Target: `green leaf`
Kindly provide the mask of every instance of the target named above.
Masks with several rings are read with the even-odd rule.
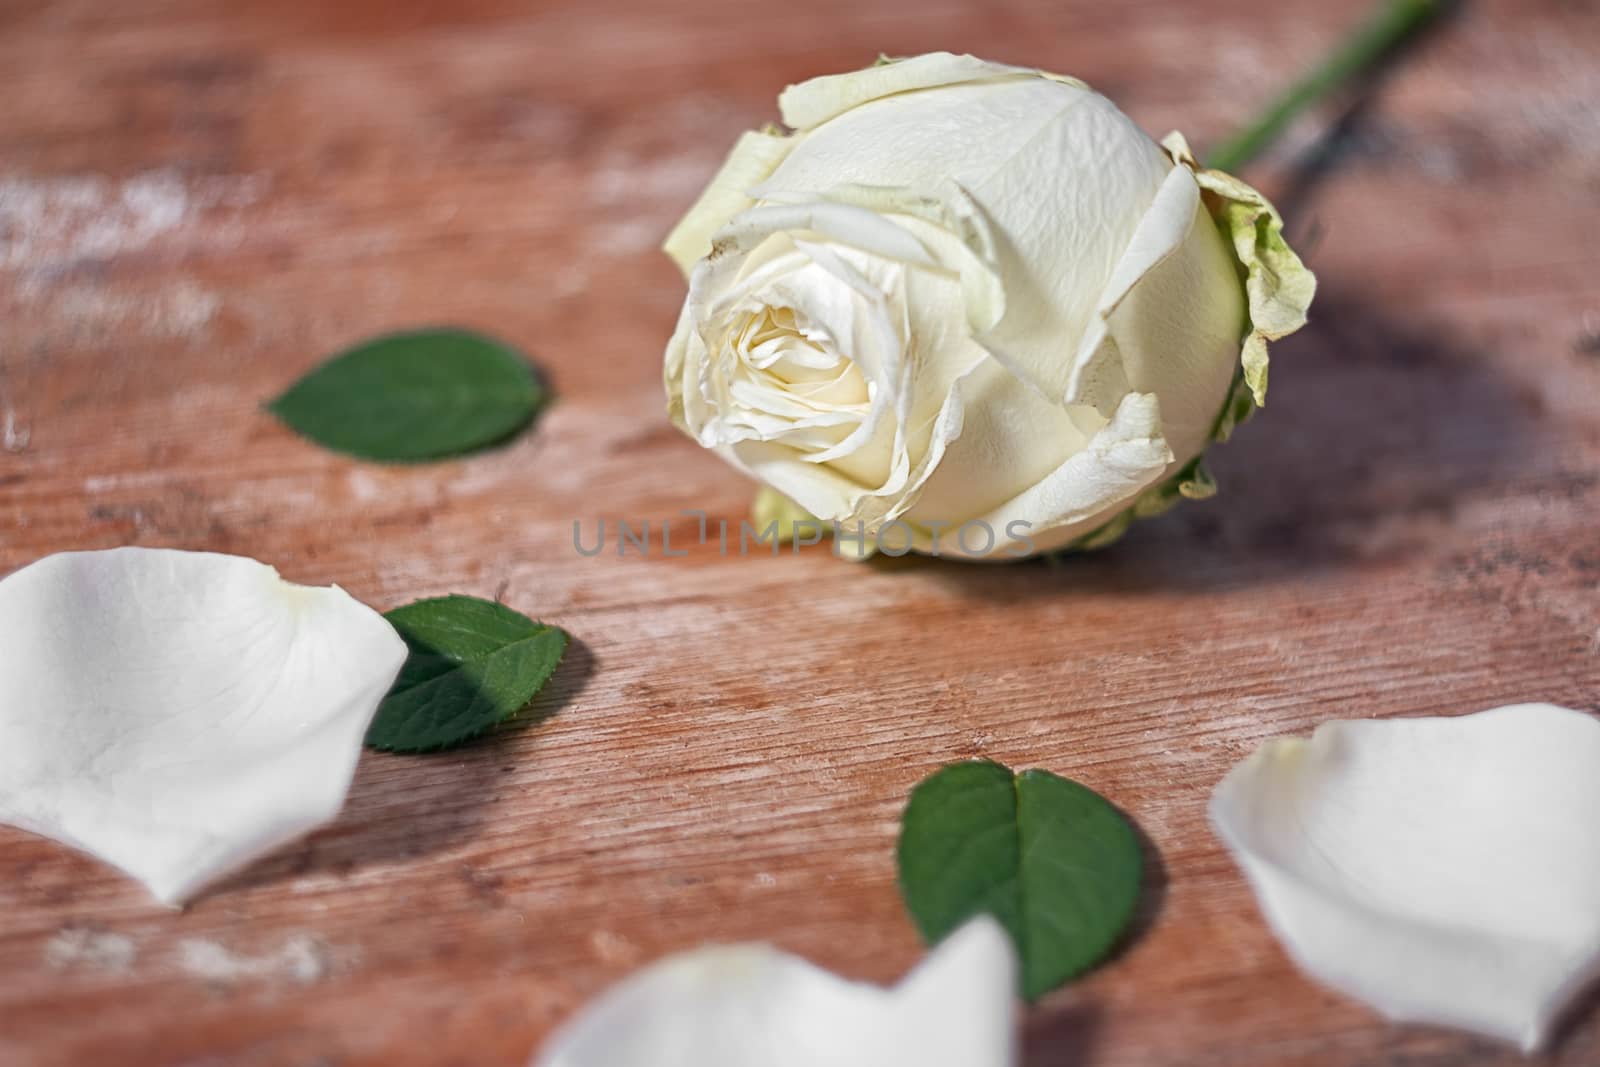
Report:
[[[776,526],[776,542],[781,545],[793,542],[800,536],[800,527],[807,526],[807,537],[814,533],[825,536],[831,534],[831,526],[806,511],[791,499],[771,487],[761,486],[754,497],[751,507],[751,521],[758,531],[764,531],[770,526]]]
[[[534,697],[552,675],[564,652],[569,638],[562,629],[538,623],[499,604],[460,595],[418,601],[385,614],[411,651],[390,691],[379,708],[366,736],[367,746],[387,751],[420,752],[448,748],[477,736],[516,714]]]
[[[389,335],[360,344],[321,364],[268,406],[290,428],[329,449],[367,459],[389,462],[415,462],[463,454],[499,443],[528,425],[547,397],[531,366],[518,353],[491,339],[462,330],[430,329]]]
[[[935,943],[981,912],[994,916],[1009,932],[1022,960],[1022,991],[1030,1001],[1067,982],[1104,958],[1129,924],[1138,900],[1142,866],[1140,847],[1132,826],[1109,802],[1084,786],[1040,769],[1016,774],[998,762],[978,761],[950,765],[927,777],[913,791],[903,819],[898,851],[900,887],[907,907],[926,942]]]

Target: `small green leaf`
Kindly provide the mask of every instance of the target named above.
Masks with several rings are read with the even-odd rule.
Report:
[[[927,777],[914,789],[904,815],[898,849],[900,886],[905,903],[926,942],[933,945],[976,914],[990,913],[1008,930],[1020,954],[1023,994],[1032,1001],[1087,970],[1110,951],[1135,914],[1143,864],[1137,836],[1127,820],[1103,797],[1072,781],[1038,769],[1016,774],[997,762],[977,761],[950,765]]]
[[[477,736],[514,715],[534,697],[552,675],[564,652],[569,638],[562,629],[538,623],[499,604],[465,596],[450,596],[411,603],[385,614],[411,651],[390,691],[379,708],[366,736],[367,746],[386,751],[417,752],[448,748]]]
[[[358,345],[321,364],[268,406],[290,428],[329,449],[367,459],[388,462],[415,462],[463,454],[499,443],[527,426],[545,401],[545,391],[528,363],[516,351],[483,336],[454,329],[431,329],[388,335]]]
[[[825,536],[831,533],[831,526],[806,511],[791,499],[771,487],[763,486],[758,489],[751,506],[751,521],[758,531],[764,531],[770,526],[775,527],[775,538],[778,545],[791,543],[800,537],[801,528],[805,527],[807,536],[816,535]]]

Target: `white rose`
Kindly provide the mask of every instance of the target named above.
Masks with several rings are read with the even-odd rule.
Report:
[[[1208,496],[1212,486],[1197,457],[1265,395],[1267,342],[1302,326],[1315,282],[1282,240],[1279,216],[1258,193],[1229,175],[1199,169],[1176,133],[1160,147],[1105,98],[1071,79],[939,52],[790,86],[779,99],[784,121],[797,132],[748,132],[664,247],[689,276],[689,293],[664,362],[671,419],[687,433],[812,514],[898,549],[995,558],[1110,541],[1136,516],[1158,512],[1179,496]]]

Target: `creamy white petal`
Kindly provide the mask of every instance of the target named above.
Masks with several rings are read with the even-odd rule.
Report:
[[[938,52],[878,64],[862,70],[818,77],[788,87],[779,96],[779,106],[784,122],[796,130],[809,130],[830,119],[868,102],[890,96],[966,83],[1041,76],[1082,87],[1075,79],[1062,78],[1029,69],[985,61],[970,55]]]
[[[753,196],[769,203],[801,205],[817,201],[844,205],[886,218],[922,242],[918,252],[910,261],[951,271],[960,278],[970,328],[979,333],[992,329],[1005,314],[1004,286],[998,270],[995,236],[987,218],[968,192],[954,181],[945,181],[934,190],[922,191],[893,186],[837,185],[819,194],[797,193],[763,185],[751,191]],[[860,243],[860,232],[845,227],[843,240]]]
[[[696,262],[711,252],[712,235],[737,214],[753,204],[746,192],[764,180],[792,146],[792,140],[780,134],[763,131],[749,131],[742,135],[719,170],[696,202],[670,233],[661,247],[688,277]]]
[[[1600,719],[1547,704],[1521,704],[1453,718],[1336,721],[1320,725],[1310,739],[1273,739],[1232,770],[1214,791],[1210,806],[1211,823],[1246,874],[1270,925],[1300,966],[1319,980],[1378,1009],[1390,1019],[1457,1026],[1537,1049],[1560,1013],[1600,970],[1600,839],[1593,820],[1600,807]]]
[[[850,515],[870,489],[835,469],[833,465],[808,464],[794,449],[768,442],[741,441],[717,447],[718,454],[739,469],[790,498],[805,511],[826,519]]]
[[[58,840],[101,858],[142,882],[160,902],[178,904],[214,881],[331,820],[343,803],[370,719],[406,657],[406,646],[382,616],[338,590],[285,583],[273,568],[250,559],[206,553],[124,548],[49,556],[0,581],[0,811],[0,821]]]
[[[663,369],[663,384],[668,400],[668,416],[673,425],[691,434],[696,432],[688,426],[685,400],[685,376],[690,357],[690,347],[696,345],[704,349],[697,332],[693,304],[686,299],[664,354]]]
[[[957,523],[982,515],[1018,495],[1019,488],[1035,485],[1084,448],[1091,435],[1080,431],[1068,409],[1050,402],[994,360],[983,360],[945,394],[948,398],[933,430],[929,470],[895,515],[916,523]]]
[[[609,990],[557,1033],[534,1061],[534,1067],[990,1067],[1008,1067],[1016,1061],[1014,1019],[1016,964],[1010,940],[998,924],[986,917],[971,921],[939,945],[896,989],[848,981],[764,944],[704,948],[664,958]]]
[[[1188,167],[1175,167],[1167,176],[1116,267],[1076,359],[1067,395],[1068,402],[1086,404],[1108,416],[1128,390],[1162,397],[1163,432],[1180,467],[1210,443],[1212,433],[1240,363],[1241,335],[1248,315],[1229,249],[1202,203],[1198,184]]]
[[[863,1060],[863,1067],[872,1064],[900,1064],[904,1067],[1001,1067],[1018,1062],[1016,1019],[1018,964],[1011,939],[994,919],[984,916],[969,921],[944,940],[897,986],[892,995],[896,1018],[894,1026],[883,1034],[878,1060]]]
[[[717,233],[714,243],[734,249],[751,249],[773,233],[811,233],[890,259],[929,267],[937,265],[930,253],[911,233],[880,214],[852,204],[822,200],[810,200],[805,202],[765,204],[743,212]]]
[[[959,509],[985,461],[1003,461],[1004,456],[987,457],[983,450],[988,440],[1026,441],[1026,434],[1012,429],[1002,434],[992,421],[1007,416],[1008,409],[966,400],[970,391],[979,388],[983,378],[978,372],[960,384],[951,397],[960,410],[952,417],[952,443],[946,446],[948,458],[935,469],[916,505],[902,516],[916,527],[916,549],[930,552],[936,544],[941,555],[1005,560],[1030,545],[1027,554],[1051,550],[1088,531],[1157,481],[1172,464],[1173,456],[1161,432],[1160,401],[1153,394],[1129,393],[1110,420],[1063,460],[1022,491],[975,513]],[[961,523],[981,523],[993,537],[979,540],[975,526],[962,544]],[[970,415],[992,424],[969,429],[964,423]],[[976,443],[971,453],[958,446],[971,432]],[[1009,412],[1017,415],[1029,410],[1019,404]],[[934,532],[934,522],[950,524]]]

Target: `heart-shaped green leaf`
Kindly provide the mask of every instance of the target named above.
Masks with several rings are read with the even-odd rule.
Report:
[[[367,746],[387,751],[418,752],[447,748],[477,736],[517,713],[536,695],[556,669],[569,639],[562,629],[538,623],[499,604],[463,595],[419,601],[390,611],[385,616],[408,645],[409,654],[393,686],[379,708],[366,736]]]
[[[1033,1000],[1082,973],[1105,956],[1131,921],[1138,901],[1142,864],[1138,838],[1128,821],[1106,800],[1084,786],[1045,771],[1031,770],[1016,774],[998,762],[980,761],[949,765],[923,780],[913,791],[903,819],[898,851],[900,886],[905,903],[926,942],[936,943],[974,915],[989,913],[1012,935],[1022,961],[1024,996]]]
[[[546,393],[529,364],[518,353],[491,339],[458,329],[429,329],[391,335],[368,341],[337,355],[305,376],[269,405],[269,409],[292,429],[329,449],[367,459],[388,462],[417,462],[471,452],[503,441],[528,425],[544,402]]]

